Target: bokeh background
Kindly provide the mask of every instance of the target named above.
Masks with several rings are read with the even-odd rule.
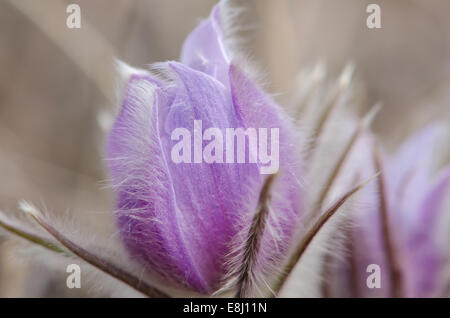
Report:
[[[0,0],[0,209],[13,212],[17,210],[17,201],[23,198],[44,206],[55,213],[70,213],[79,224],[99,232],[114,231],[111,216],[111,195],[107,187],[103,156],[102,113],[114,108],[115,99],[115,75],[112,60],[116,57],[134,66],[143,67],[150,63],[178,58],[183,40],[202,18],[207,16],[215,2],[211,0]],[[447,0],[335,0],[234,0],[246,9],[237,22],[241,25],[247,51],[262,68],[269,89],[282,104],[287,103],[289,94],[295,87],[295,79],[300,70],[319,61],[325,61],[331,77],[337,76],[349,61],[356,64],[356,76],[361,85],[366,109],[380,100],[384,106],[374,125],[374,129],[388,148],[394,147],[405,135],[432,120],[450,121],[450,4]],[[17,254],[14,243],[7,243],[0,238],[0,297],[69,297],[98,295],[91,289],[67,290],[65,268],[47,268],[43,261],[35,261]],[[382,10],[382,29],[369,30],[366,26],[366,8],[369,3],[378,3]],[[75,2],[81,6],[82,28],[70,30],[66,26],[66,6]]]

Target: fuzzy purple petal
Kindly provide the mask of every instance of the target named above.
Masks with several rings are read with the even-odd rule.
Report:
[[[353,267],[348,279],[352,281],[354,295],[358,297],[390,297],[390,274],[388,268],[389,265],[386,257],[385,248],[384,234],[382,230],[382,216],[380,210],[380,201],[378,189],[378,180],[375,180],[368,184],[355,196],[358,203],[356,211],[352,215],[354,218],[354,227],[351,233],[351,238],[353,242],[350,245],[349,255],[350,263]],[[374,176],[377,172],[373,160],[373,149],[374,145],[370,136],[365,135],[357,142],[342,173],[353,178],[358,177],[358,179],[354,179],[353,184],[347,184],[347,188],[351,188],[355,183],[364,181]],[[367,267],[372,264],[379,265],[381,270],[381,288],[368,288],[367,283],[367,279],[370,273],[367,273]]]
[[[220,82],[208,75],[172,61],[168,66],[173,71],[174,85],[159,87],[153,78],[133,78],[130,82],[121,110],[109,138],[108,151],[109,169],[117,195],[117,222],[126,245],[133,256],[146,265],[148,269],[173,282],[199,292],[210,293],[218,287],[225,272],[225,257],[230,254],[231,242],[248,221],[247,216],[256,210],[258,195],[264,179],[256,163],[231,164],[211,163],[174,163],[171,159],[171,150],[174,143],[171,139],[172,130],[184,127],[193,132],[193,120],[202,120],[203,132],[210,127],[219,128],[225,132],[225,128],[280,128],[280,164],[283,171],[275,190],[281,194],[274,198],[274,210],[277,216],[270,219],[272,231],[267,231],[264,238],[266,252],[262,253],[263,259],[273,261],[286,249],[300,211],[299,186],[295,171],[295,154],[291,150],[294,133],[280,109],[237,70],[230,68],[230,77],[233,88],[231,92]]]
[[[439,296],[442,289],[440,278],[444,264],[445,256],[445,250],[439,243],[436,234],[440,219],[446,211],[444,211],[443,202],[446,197],[450,194],[450,168],[448,168],[441,173],[436,182],[427,193],[425,199],[421,205],[419,210],[416,224],[410,229],[406,247],[406,253],[407,263],[405,266],[405,272],[407,279],[407,295],[413,297],[434,297]]]
[[[183,237],[183,228],[180,223],[180,215],[175,198],[175,192],[160,139],[158,116],[159,108],[164,106],[167,102],[162,92],[153,85],[149,79],[132,79],[129,84],[122,108],[109,137],[107,153],[110,173],[117,196],[117,221],[120,233],[128,249],[133,256],[146,264],[165,279],[176,280],[197,290],[204,290],[208,288],[208,284],[196,260],[197,255],[192,254],[187,243]]]
[[[199,25],[187,39],[183,47],[181,63],[175,62],[160,64],[161,70],[168,79],[158,79],[152,76],[133,76],[130,81],[117,119],[109,137],[107,155],[111,179],[115,188],[117,205],[116,217],[120,233],[131,256],[139,261],[150,272],[155,274],[172,285],[207,294],[219,288],[228,269],[227,259],[236,249],[235,244],[256,210],[259,195],[265,176],[260,173],[262,165],[257,162],[251,163],[247,154],[245,163],[206,163],[202,157],[200,162],[195,162],[195,137],[191,138],[192,146],[191,162],[174,162],[172,155],[173,146],[179,142],[172,140],[174,129],[186,129],[194,135],[194,121],[201,121],[203,135],[208,128],[216,128],[222,132],[224,144],[223,154],[224,162],[227,155],[225,132],[227,128],[279,129],[280,163],[281,176],[274,188],[273,209],[269,221],[269,226],[263,237],[264,249],[260,259],[271,266],[277,266],[277,260],[283,257],[301,211],[300,188],[297,175],[298,159],[293,149],[297,138],[292,124],[279,107],[234,66],[229,63],[225,50],[219,22],[219,10],[216,6],[208,20]],[[202,140],[200,154],[211,141]]]
[[[234,63],[230,65],[230,83],[234,109],[237,117],[241,122],[243,127],[254,127],[275,128],[279,129],[279,149],[280,177],[274,188],[274,193],[272,205],[273,211],[269,219],[269,224],[263,236],[263,251],[260,256],[259,263],[274,266],[272,260],[283,255],[289,246],[294,232],[298,224],[298,219],[301,214],[302,205],[301,196],[301,181],[297,175],[301,169],[299,157],[295,150],[295,142],[299,141],[298,136],[291,121],[286,116],[276,103],[254,84]]]
[[[393,157],[383,154],[381,159],[383,171],[384,192],[386,196],[388,224],[390,233],[390,246],[400,269],[402,296],[408,297],[439,296],[439,275],[442,268],[443,253],[436,241],[436,227],[439,219],[442,215],[441,203],[444,197],[448,193],[449,171],[442,173],[435,185],[431,183],[431,171],[433,149],[441,128],[436,125],[430,125],[407,140]],[[363,274],[360,280],[360,290],[363,296],[390,296],[390,277],[388,267],[386,246],[384,245],[386,237],[382,234],[381,212],[379,202],[379,194],[376,190],[371,192],[375,202],[367,204],[354,230],[354,256],[359,267],[364,267],[371,263],[380,265],[382,272],[381,289],[367,289],[364,278],[369,274]],[[366,203],[370,202],[369,197],[365,197]]]
[[[431,181],[431,169],[433,157],[433,151],[438,137],[441,132],[441,126],[433,124],[426,127],[407,139],[396,153],[393,158],[387,157],[385,168],[386,170],[389,206],[389,208],[398,212],[392,215],[396,226],[409,228],[410,224],[415,224],[415,213],[423,200],[427,189]]]
[[[186,39],[183,46],[181,56],[181,63],[211,76],[226,84],[228,80],[228,72],[229,58],[225,47],[223,34],[220,23],[220,9],[218,5],[212,9],[210,18],[202,22]]]

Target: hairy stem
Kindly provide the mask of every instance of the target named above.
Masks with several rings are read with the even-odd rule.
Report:
[[[396,257],[395,248],[393,241],[392,233],[390,229],[389,220],[388,207],[386,197],[386,189],[383,176],[383,168],[382,161],[377,148],[375,146],[374,151],[374,160],[376,168],[382,174],[378,180],[379,201],[383,236],[383,242],[385,247],[386,255],[389,266],[391,281],[391,290],[390,290],[392,297],[402,297],[403,293],[402,278],[399,261]]]
[[[276,177],[276,173],[268,177],[265,182],[260,193],[258,207],[249,230],[248,236],[245,247],[242,265],[240,268],[237,285],[239,286],[235,297],[240,298],[247,297],[251,290],[252,274],[257,261],[261,244],[261,241],[266,225],[267,218],[269,213],[270,195],[270,190]]]
[[[132,274],[111,263],[108,261],[99,257],[79,246],[61,233],[43,219],[37,209],[28,205],[22,208],[26,212],[30,214],[36,221],[42,227],[67,249],[91,265],[142,293],[153,298],[160,298],[169,297],[168,295],[156,288],[141,280]]]
[[[343,94],[350,83],[354,69],[353,65],[347,66],[342,75],[337,88],[333,95],[327,104],[324,111],[320,117],[316,127],[313,131],[312,142],[310,147],[309,156],[311,156],[323,132],[325,125],[328,121],[333,111],[337,106],[342,98]]]
[[[30,233],[4,221],[0,220],[0,226],[9,232],[26,240],[30,242],[57,253],[69,256],[71,255],[68,252],[57,245],[47,240],[36,235]]]
[[[315,222],[309,231],[305,235],[293,254],[290,258],[287,264],[284,269],[275,288],[275,292],[279,293],[285,284],[289,275],[292,271],[301,258],[304,253],[314,238],[319,232],[326,223],[339,209],[348,199],[361,189],[369,182],[373,179],[372,178],[367,181],[358,185],[354,188],[345,194],[335,203],[321,215],[317,222]]]
[[[381,106],[377,105],[372,108],[360,122],[352,135],[347,145],[338,160],[328,179],[326,184],[319,196],[316,206],[315,210],[320,211],[324,202],[326,198],[341,170],[344,164],[356,143],[356,142],[367,128],[370,124],[378,112]]]

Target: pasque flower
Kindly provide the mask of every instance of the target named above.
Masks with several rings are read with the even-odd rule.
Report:
[[[326,209],[335,180],[335,176],[353,143],[346,138],[337,138],[333,126],[327,125],[336,119],[334,108],[348,90],[352,72],[347,70],[339,82],[336,96],[316,109],[306,103],[300,108],[305,127],[299,135],[294,121],[256,83],[248,70],[248,64],[235,49],[236,45],[229,33],[233,15],[225,0],[213,9],[209,18],[201,23],[187,38],[182,49],[180,62],[173,61],[155,64],[150,70],[135,69],[119,61],[118,67],[121,78],[119,89],[119,109],[107,137],[106,157],[112,188],[115,195],[115,221],[120,242],[116,241],[116,236],[87,242],[87,234],[73,235],[73,228],[67,229],[67,221],[62,227],[30,203],[22,202],[19,207],[34,219],[40,227],[34,227],[26,221],[0,213],[0,227],[32,243],[65,257],[75,257],[107,275],[143,294],[152,297],[182,296],[199,294],[228,296],[231,292],[237,297],[290,295],[292,277],[302,282],[292,295],[318,295],[318,271],[328,235],[322,228],[335,213],[363,184],[341,191],[337,201]],[[352,116],[350,128],[354,137],[359,136],[365,125],[354,125],[357,119]],[[318,76],[305,93],[313,94]],[[191,136],[195,144],[190,150]],[[331,143],[338,149],[331,151]]]
[[[300,75],[292,106],[285,111],[260,88],[230,33],[234,26],[229,4],[225,0],[213,9],[211,15],[188,36],[182,48],[180,60],[154,64],[149,70],[135,69],[119,61],[120,82],[118,108],[106,138],[106,160],[114,198],[114,219],[118,235],[93,240],[80,229],[69,228],[66,218],[59,223],[30,204],[22,201],[20,208],[31,216],[40,227],[32,226],[29,221],[0,213],[0,227],[46,250],[64,257],[75,258],[88,268],[106,274],[105,284],[118,281],[147,296],[156,297],[206,295],[245,297],[250,296],[320,296],[323,290],[326,296],[440,296],[446,280],[442,279],[445,253],[437,227],[450,208],[444,203],[450,182],[450,167],[431,178],[432,146],[439,130],[433,125],[411,138],[393,157],[375,149],[368,127],[378,107],[359,120],[351,106],[359,106],[352,79],[353,65],[348,66],[338,81],[330,82],[325,77],[325,67],[319,63],[317,67]],[[378,264],[382,271],[381,288],[368,290],[366,267],[371,264]],[[337,248],[346,232],[347,251]],[[325,267],[325,285],[320,279]],[[125,290],[114,285],[113,292]]]
[[[352,67],[347,68],[330,95],[315,86],[325,84],[320,72],[308,78],[303,101],[299,101],[292,120],[256,83],[242,54],[231,49],[229,33],[230,19],[228,3],[224,1],[214,8],[209,18],[201,23],[187,38],[182,49],[180,62],[158,63],[149,70],[135,69],[120,62],[119,109],[107,138],[106,157],[112,188],[115,195],[115,220],[120,240],[84,242],[85,234],[69,237],[73,229],[63,230],[31,204],[23,203],[19,206],[42,227],[37,229],[0,213],[0,226],[10,232],[62,256],[76,257],[143,294],[152,297],[183,296],[196,294],[244,297],[251,296],[319,296],[319,271],[324,249],[328,245],[329,231],[322,229],[347,200],[364,185],[349,184],[335,192],[336,177],[354,142],[367,127],[367,119],[358,124],[357,116],[349,116],[343,105],[350,90]],[[192,136],[194,140],[194,148],[176,146]],[[303,127],[300,134],[295,128],[300,116]],[[334,122],[346,123],[338,134]],[[244,137],[228,136],[228,128]],[[318,101],[314,108],[307,101]],[[224,138],[227,148],[220,147]]]
[[[367,155],[359,156],[365,162],[359,166],[353,160],[354,166],[360,167],[359,173],[374,170],[381,171],[377,184],[361,192],[361,205],[354,214],[354,226],[349,235],[347,258],[336,258],[328,282],[328,290],[332,296],[385,297],[443,297],[448,283],[445,277],[445,269],[447,258],[446,241],[443,235],[448,227],[443,226],[450,211],[449,201],[450,191],[450,166],[440,169],[436,175],[434,169],[437,140],[443,130],[437,125],[430,125],[407,140],[393,156],[379,150],[372,157],[371,146],[367,144],[359,149]],[[380,288],[369,288],[367,281],[369,274],[365,271],[371,263],[380,267]]]
[[[108,139],[107,157],[110,174],[116,195],[117,206],[116,217],[121,236],[130,254],[150,271],[171,284],[201,293],[210,293],[219,288],[228,270],[227,259],[240,247],[235,245],[240,232],[247,230],[258,207],[259,196],[266,176],[260,173],[261,162],[228,164],[220,162],[176,163],[171,160],[171,153],[174,143],[170,136],[175,129],[182,128],[194,131],[193,120],[201,120],[203,131],[211,127],[223,130],[227,128],[278,128],[279,132],[280,177],[275,181],[271,192],[273,213],[269,213],[266,229],[261,238],[263,247],[257,261],[263,272],[280,261],[286,252],[296,223],[301,215],[301,191],[298,174],[300,161],[294,146],[297,139],[293,124],[280,107],[249,78],[227,48],[222,31],[220,7],[216,6],[208,19],[200,24],[188,37],[183,46],[180,62],[168,62],[157,65],[160,77],[145,71],[131,72],[117,118]],[[269,140],[273,152],[277,150]]]

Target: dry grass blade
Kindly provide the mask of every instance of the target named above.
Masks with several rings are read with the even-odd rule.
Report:
[[[303,238],[299,245],[293,254],[290,258],[283,272],[280,277],[278,282],[275,288],[275,292],[279,293],[283,287],[289,275],[292,271],[301,258],[304,253],[314,238],[319,232],[320,230],[326,223],[339,209],[348,199],[370,182],[378,175],[377,175],[358,185],[351,190],[346,193],[321,215],[321,216],[313,225]]]
[[[169,296],[156,288],[142,281],[135,276],[104,259],[100,258],[79,246],[66,237],[43,219],[39,211],[33,206],[25,202],[21,202],[20,206],[23,211],[27,213],[43,228],[67,249],[91,265],[142,293],[153,298],[165,298]]]
[[[252,273],[258,257],[262,238],[266,225],[267,218],[269,213],[270,195],[270,191],[276,177],[276,174],[272,174],[266,179],[264,184],[260,193],[258,207],[249,230],[244,252],[244,255],[242,265],[239,270],[237,285],[238,285],[238,289],[236,295],[237,298],[247,297],[251,291],[252,279]]]

